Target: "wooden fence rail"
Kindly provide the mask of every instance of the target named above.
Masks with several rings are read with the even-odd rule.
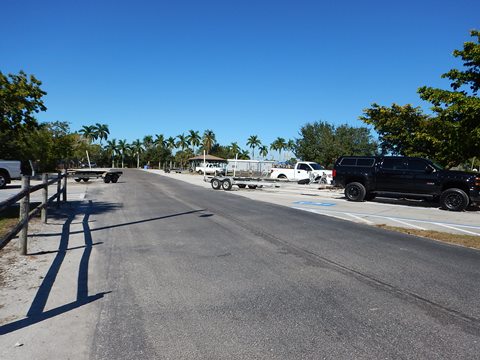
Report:
[[[0,213],[20,201],[19,221],[9,232],[0,239],[0,250],[6,245],[19,233],[19,251],[21,255],[27,255],[27,250],[28,226],[29,220],[41,212],[41,218],[44,223],[47,223],[48,211],[49,204],[56,200],[56,207],[60,206],[60,201],[67,202],[67,174],[65,170],[61,173],[59,172],[55,178],[49,180],[48,174],[42,174],[42,183],[34,186],[30,186],[30,176],[22,176],[22,186],[21,191],[4,201],[0,202]],[[34,209],[30,211],[30,194],[42,189],[42,203]],[[48,186],[57,183],[57,191],[49,199],[48,194]],[[63,187],[62,185],[63,178]]]

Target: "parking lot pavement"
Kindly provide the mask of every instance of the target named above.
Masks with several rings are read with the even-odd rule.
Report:
[[[366,202],[351,202],[346,200],[341,189],[319,189],[318,185],[281,184],[277,187],[266,187],[259,189],[240,189],[234,186],[231,193],[253,199],[291,207],[304,211],[369,225],[384,225],[422,230],[427,230],[480,236],[480,209],[475,208],[462,212],[453,212],[441,210],[437,204],[430,202],[404,199],[400,200],[381,198]],[[146,170],[150,172],[187,182],[197,186],[211,189],[210,182],[205,182],[203,176],[191,174],[177,174],[170,173],[166,174],[158,170]]]

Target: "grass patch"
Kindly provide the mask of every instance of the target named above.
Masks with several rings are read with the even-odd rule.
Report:
[[[448,233],[428,230],[411,229],[399,227],[388,226],[384,224],[378,225],[376,226],[378,227],[389,230],[427,238],[448,243],[454,244],[477,249],[480,249],[480,236],[457,234]]]
[[[12,206],[0,213],[0,238],[4,236],[9,231],[18,223],[19,215],[19,207],[17,206]]]

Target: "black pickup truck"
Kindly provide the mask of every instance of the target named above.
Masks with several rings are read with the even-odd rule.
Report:
[[[443,209],[454,211],[463,211],[469,206],[480,202],[480,174],[458,171],[445,170],[430,160],[412,157],[395,157],[391,156],[379,157],[344,156],[337,159],[334,167],[333,174],[335,185],[345,187],[345,197],[351,201],[358,201],[371,200],[377,196],[396,198],[427,199],[438,201]]]

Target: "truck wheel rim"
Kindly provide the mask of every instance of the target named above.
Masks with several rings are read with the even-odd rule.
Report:
[[[461,197],[457,194],[451,194],[447,196],[445,200],[445,203],[448,208],[456,208],[462,205],[462,201]]]
[[[0,176],[0,187],[3,187],[6,183],[6,181],[4,177],[2,176]]]
[[[359,194],[359,188],[356,186],[351,186],[348,191],[348,195],[351,197],[357,197]]]

